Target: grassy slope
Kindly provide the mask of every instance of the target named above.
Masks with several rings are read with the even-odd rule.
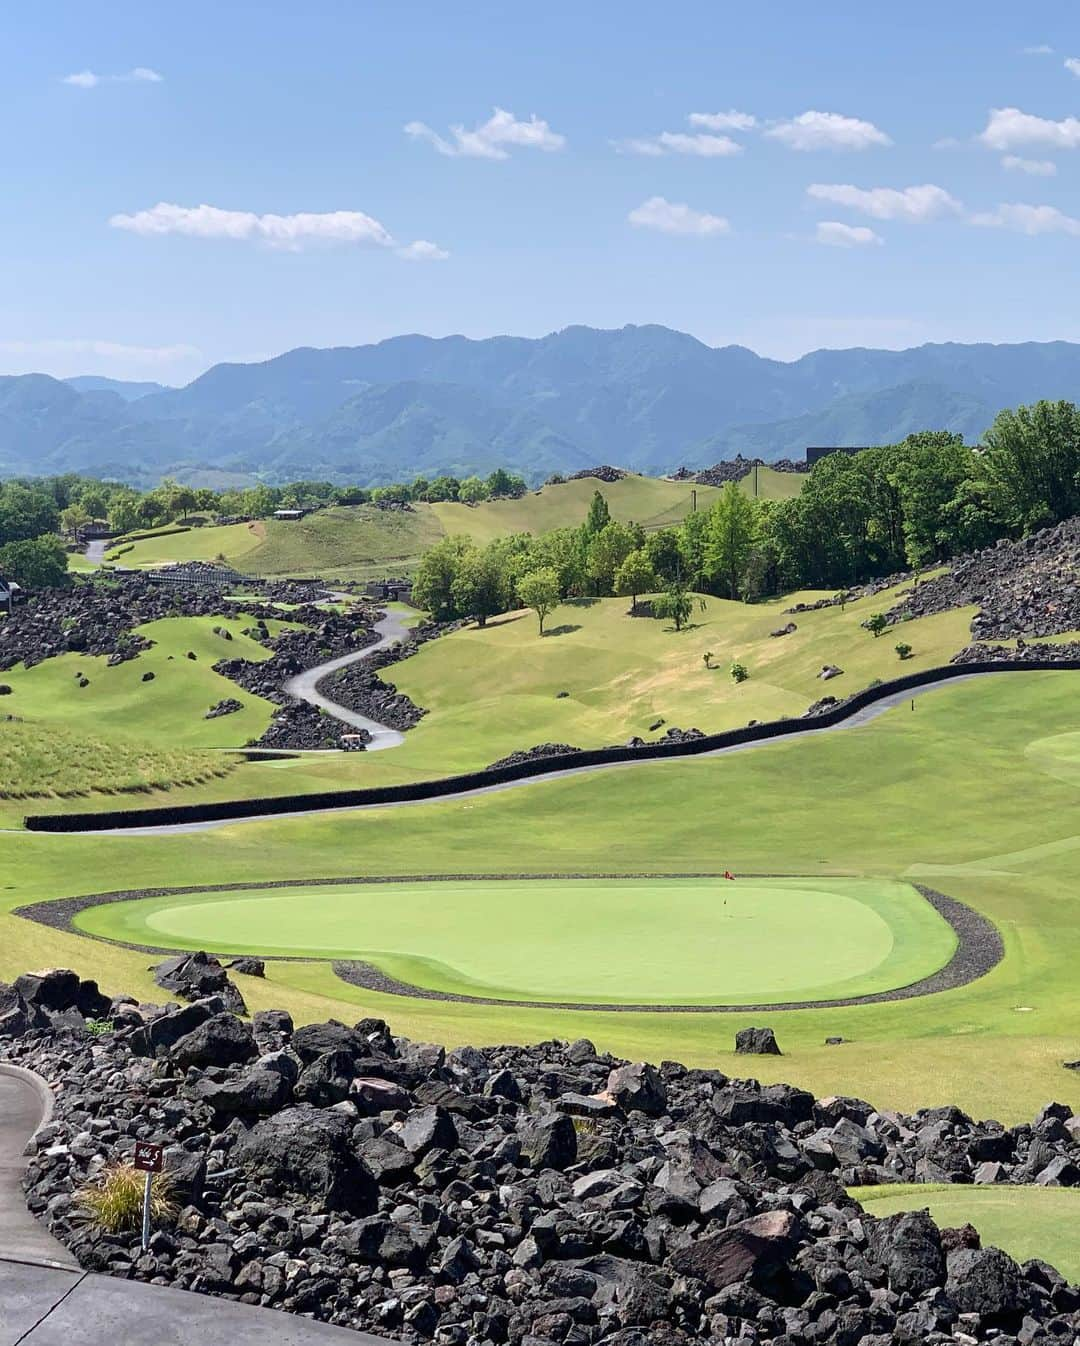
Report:
[[[762,879],[502,881],[292,889],[156,898],[92,908],[75,922],[86,932],[130,943],[164,947],[364,959],[409,983],[449,992],[509,999],[752,1004],[757,1001],[855,996],[911,983],[945,965],[957,944],[948,926],[908,884],[820,877],[805,880]]]
[[[927,1207],[940,1227],[958,1227],[970,1222],[979,1231],[984,1245],[1002,1248],[1020,1262],[1036,1257],[1049,1262],[1073,1283],[1080,1281],[1080,1191],[1023,1186],[979,1187],[935,1184],[901,1185],[853,1189],[850,1194],[862,1203],[869,1213],[879,1217]]]
[[[370,506],[342,507],[318,511],[299,522],[261,521],[255,523],[201,528],[138,541],[121,555],[122,538],[107,555],[119,565],[134,568],[154,566],[178,560],[213,559],[220,554],[243,571],[262,576],[316,574],[339,579],[363,579],[414,570],[423,552],[446,534],[465,533],[481,544],[508,533],[539,532],[584,521],[594,490],[601,489],[615,518],[653,528],[679,522],[691,508],[691,487],[684,483],[634,476],[609,484],[586,479],[543,488],[518,500],[487,502],[474,507],[455,504],[417,505],[410,511],[382,511]],[[803,477],[760,469],[758,494],[765,499],[783,498],[800,490]],[[698,508],[706,508],[719,492],[714,487],[697,487]],[[744,488],[753,491],[753,477],[745,479]]]
[[[274,710],[272,704],[241,690],[235,683],[212,671],[212,664],[225,657],[263,661],[269,651],[240,632],[254,621],[235,611],[224,617],[167,618],[138,627],[137,632],[156,643],[136,659],[108,668],[106,659],[71,653],[55,657],[27,669],[20,665],[3,674],[13,693],[4,698],[4,710],[36,724],[149,743],[159,747],[210,748],[239,746],[264,731]],[[210,706],[227,697],[242,702],[244,710],[209,720],[203,718]],[[223,626],[233,634],[231,642],[213,633],[213,626]],[[90,686],[79,688],[77,674],[85,674]],[[154,672],[153,681],[142,682],[145,672]],[[285,623],[270,623],[271,629],[281,630]],[[188,650],[196,654],[194,662],[186,657]]]
[[[969,987],[922,999],[842,1009],[769,1013],[785,1056],[755,1059],[752,1072],[767,1079],[791,1079],[817,1091],[863,1094],[880,1106],[908,1107],[955,1102],[975,1114],[1017,1121],[1054,1096],[1080,1107],[1080,1081],[1060,1064],[1076,1057],[1075,970],[1080,953],[1076,887],[1080,769],[1068,780],[1042,762],[1073,762],[1080,723],[1075,674],[1047,671],[958,684],[923,697],[915,714],[898,708],[865,727],[769,745],[731,757],[666,762],[543,782],[481,798],[233,826],[178,838],[7,835],[1,901],[7,909],[27,901],[127,886],[375,874],[502,872],[687,872],[728,868],[738,871],[917,878],[974,905],[997,923],[1007,945],[1005,962]],[[763,1016],[591,1014],[411,1002],[345,987],[321,964],[273,964],[266,982],[243,979],[253,1009],[284,1003],[302,1019],[379,1014],[413,1037],[455,1043],[591,1036],[604,1049],[639,1058],[679,1058],[744,1074],[747,1064],[730,1051],[734,1030]],[[99,976],[107,989],[152,995],[146,956],[0,916],[0,977],[51,962]],[[1055,755],[1045,741],[1068,734],[1064,751]],[[822,1045],[830,1034],[848,1039],[841,1048]]]

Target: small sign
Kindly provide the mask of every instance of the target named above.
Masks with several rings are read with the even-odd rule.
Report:
[[[133,1163],[136,1169],[147,1173],[157,1173],[162,1171],[164,1167],[164,1151],[162,1146],[144,1141],[136,1141]]]

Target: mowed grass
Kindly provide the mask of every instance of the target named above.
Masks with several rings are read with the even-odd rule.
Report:
[[[100,796],[120,793],[165,791],[180,787],[190,787],[226,777],[235,766],[235,759],[222,754],[148,746],[143,743],[62,728],[54,724],[43,730],[40,724],[21,721],[0,721],[0,800],[71,799],[77,795],[96,800],[96,807],[108,806]]]
[[[137,944],[232,953],[360,958],[407,983],[438,991],[506,999],[641,1003],[747,1003],[854,996],[904,986],[939,969],[952,956],[956,941],[949,927],[910,885],[880,880],[744,878],[503,880],[344,886],[157,897],[87,909],[75,922],[85,932]]]
[[[140,741],[157,749],[234,747],[261,736],[276,708],[273,704],[243,691],[236,683],[213,671],[212,664],[227,657],[264,661],[270,652],[241,631],[253,625],[252,617],[233,611],[223,617],[167,617],[135,629],[155,644],[137,658],[109,668],[106,658],[69,653],[46,660],[28,669],[19,664],[2,675],[13,692],[4,698],[4,710],[35,726],[45,738],[55,728],[84,732],[98,740]],[[214,704],[229,697],[242,703],[242,710],[207,721],[205,714]],[[213,632],[214,625],[230,631],[231,641]],[[270,621],[270,629],[276,631],[290,624]],[[80,687],[79,676],[85,676],[89,685]],[[142,681],[147,672],[155,674],[151,681]]]
[[[1080,1282],[1080,1190],[1029,1186],[977,1186],[930,1184],[906,1184],[850,1189],[850,1194],[871,1214],[878,1217],[927,1208],[940,1228],[954,1228],[970,1223],[979,1231],[983,1245],[1000,1247],[1020,1263],[1036,1257],[1052,1264],[1072,1283]]]
[[[222,555],[234,566],[264,543],[265,525],[259,521],[220,526],[193,527],[131,541],[122,537],[111,541],[104,560],[128,568],[149,568],[180,561],[202,560],[211,561]]]
[[[496,618],[483,630],[470,626],[425,647],[386,675],[429,713],[394,754],[395,765],[438,765],[449,771],[483,766],[515,750],[548,741],[590,747],[624,742],[633,735],[656,740],[672,726],[715,732],[749,723],[803,715],[810,704],[827,693],[839,697],[908,672],[947,664],[951,655],[968,643],[972,607],[904,623],[877,639],[860,625],[870,613],[889,608],[904,586],[868,599],[788,617],[783,611],[796,599],[821,596],[796,594],[754,606],[708,597],[688,628],[677,634],[668,621],[628,616],[628,599],[580,600],[562,605],[549,619],[544,637],[531,611]],[[749,679],[737,684],[730,678],[730,665],[737,660],[749,670]],[[843,674],[824,683],[819,676],[826,662],[843,668]],[[901,662],[893,647],[901,639],[913,647],[912,657]],[[768,633],[793,620],[799,629],[779,638]]]
[[[544,487],[517,500],[486,501],[476,506],[416,503],[410,511],[382,510],[368,505],[322,509],[295,523],[271,519],[242,524],[196,528],[129,543],[122,538],[112,544],[106,560],[125,567],[144,568],[193,559],[213,560],[220,556],[243,572],[266,577],[289,575],[361,580],[414,571],[425,551],[446,535],[462,534],[481,544],[511,533],[539,533],[584,522],[595,490],[599,489],[607,499],[612,517],[653,529],[680,522],[693,507],[695,490],[699,510],[709,507],[718,494],[718,488],[632,475],[611,484],[588,478]],[[805,477],[761,468],[756,487],[761,499],[780,499],[798,493]],[[753,474],[740,484],[745,491],[754,494]]]
[[[343,985],[325,963],[270,962],[266,980],[244,979],[243,990],[252,1009],[285,1006],[301,1021],[380,1015],[402,1034],[450,1045],[590,1036],[602,1048],[635,1059],[677,1059],[770,1080],[789,1079],[820,1094],[849,1093],[897,1109],[955,1103],[976,1116],[1018,1122],[1054,1097],[1080,1108],[1080,1080],[1061,1065],[1080,1056],[1074,972],[1080,958],[1079,789],[1025,752],[1030,743],[1080,731],[1080,684],[1072,672],[1001,674],[949,686],[861,727],[766,745],[731,757],[673,760],[544,781],[481,797],[239,824],[178,836],[5,835],[0,910],[72,894],[129,888],[367,875],[554,873],[566,874],[756,872],[922,881],[970,904],[998,925],[1005,944],[1005,961],[976,983],[946,993],[892,1003],[759,1014],[598,1013],[435,1003],[378,994]],[[154,998],[147,956],[8,915],[0,915],[0,978],[45,964],[69,966],[100,979],[105,989]],[[732,1053],[736,1029],[764,1022],[775,1028],[784,1056],[747,1060]],[[289,779],[291,768],[267,772]]]

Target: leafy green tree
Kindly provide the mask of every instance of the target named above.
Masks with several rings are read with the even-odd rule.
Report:
[[[754,501],[742,491],[736,483],[728,482],[722,489],[719,497],[709,513],[705,541],[705,570],[710,582],[719,582],[730,599],[740,595],[757,534],[757,509]]]
[[[894,648],[897,654],[902,661],[908,659],[912,653],[912,646],[906,642],[898,642]]]
[[[611,521],[610,511],[606,499],[597,488],[594,492],[583,528],[587,539],[594,537]]]
[[[688,590],[680,577],[676,577],[653,603],[653,609],[657,616],[672,621],[678,633],[688,621],[696,604],[703,611],[705,607],[704,602]]]
[[[1080,512],[1080,411],[1073,403],[1040,401],[1033,405],[1000,412],[985,437],[984,468],[999,510],[1006,524],[1024,532],[1058,522]]]
[[[877,638],[887,629],[889,624],[885,614],[881,613],[874,613],[864,623],[865,627]]]
[[[461,503],[474,504],[487,500],[490,494],[487,484],[480,478],[476,476],[471,476],[461,481],[458,491],[457,498]]]
[[[672,528],[663,528],[648,534],[644,544],[644,549],[650,563],[659,580],[667,583],[679,573],[683,565],[683,556],[680,549],[678,532]]]
[[[415,603],[438,621],[452,620],[459,614],[454,595],[454,585],[462,558],[475,547],[468,537],[456,536],[444,538],[430,549],[421,560],[413,585],[412,596]]]
[[[696,588],[705,583],[705,561],[708,526],[708,512],[696,511],[686,516],[679,531],[679,541],[682,558],[681,565],[677,567],[676,575],[688,575],[690,585]]]
[[[616,521],[609,521],[588,543],[586,555],[586,572],[594,584],[596,595],[611,594],[616,573],[633,549],[633,535],[627,526]]]
[[[482,550],[474,547],[458,555],[451,587],[451,600],[458,614],[473,618],[481,628],[485,627],[488,618],[506,609],[509,598],[510,586],[506,571],[504,550],[495,544]]]
[[[11,541],[0,547],[0,574],[28,589],[61,587],[67,580],[68,556],[61,539],[54,534],[47,534],[36,538]]]
[[[460,482],[455,476],[443,475],[433,480],[429,486],[424,497],[426,501],[434,503],[455,501],[459,498]]]
[[[117,534],[124,534],[135,530],[141,522],[139,507],[140,503],[139,498],[133,493],[120,493],[113,497],[110,503],[107,517],[110,530]]]
[[[558,606],[560,601],[558,576],[554,569],[545,567],[523,575],[517,584],[518,596],[523,605],[532,609],[537,613],[539,625],[539,633],[542,637],[546,617]]]
[[[56,531],[60,522],[58,506],[52,492],[12,481],[0,487],[0,544],[31,539]]]
[[[510,473],[502,468],[498,468],[489,475],[486,483],[490,498],[518,498],[524,495],[527,490],[526,482],[519,476]]]
[[[657,578],[645,550],[640,548],[629,554],[616,571],[614,578],[615,592],[621,596],[630,596],[632,600],[631,613],[636,612],[638,595],[655,590]]]
[[[92,520],[105,518],[109,507],[109,501],[105,490],[95,483],[91,483],[79,492],[77,503],[87,512]]]
[[[534,540],[530,546],[529,569],[552,568],[558,574],[560,596],[562,600],[585,592],[587,581],[585,566],[586,548],[582,529],[566,527],[549,532]]]
[[[82,504],[76,503],[68,506],[60,512],[60,524],[65,533],[74,534],[82,527],[91,522],[91,516]]]

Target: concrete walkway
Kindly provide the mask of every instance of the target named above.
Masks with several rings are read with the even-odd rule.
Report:
[[[376,751],[397,747],[405,741],[402,733],[340,705],[318,691],[317,684],[331,673],[365,659],[402,639],[408,629],[401,614],[389,612],[374,627],[380,638],[376,643],[304,671],[287,681],[282,689],[286,694],[320,708],[336,719],[356,729],[366,730],[372,737],[366,751]]]
[[[35,1130],[51,1112],[51,1094],[44,1082],[30,1073],[0,1063],[0,1346],[157,1346],[357,1346],[386,1346],[385,1339],[323,1324],[302,1317],[184,1291],[82,1272],[72,1257],[27,1210],[21,1187],[25,1146]]]

